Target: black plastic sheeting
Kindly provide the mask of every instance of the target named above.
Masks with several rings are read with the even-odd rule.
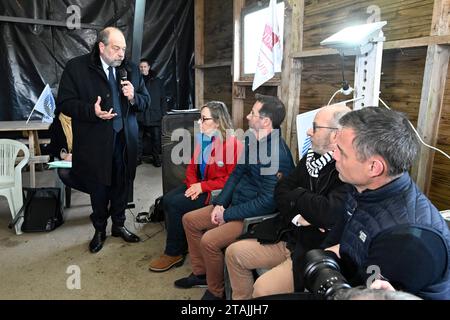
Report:
[[[99,29],[108,26],[116,26],[124,32],[127,43],[127,55],[131,60],[132,36],[134,13],[134,0],[1,0],[0,5],[0,15],[6,16],[50,20],[64,22],[71,16],[72,12],[67,13],[68,6],[77,5],[81,12],[81,23],[98,26],[99,28],[70,30],[65,27],[27,24],[23,23],[0,22],[0,120],[26,120],[44,87],[48,82],[56,99],[59,81],[66,62],[72,58],[89,52],[95,43]],[[189,109],[194,107],[194,0],[146,0],[144,31],[141,57],[149,59],[157,76],[164,80],[169,109]],[[39,119],[39,115],[34,115],[31,119]]]

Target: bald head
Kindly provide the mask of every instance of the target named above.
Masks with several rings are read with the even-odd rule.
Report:
[[[102,42],[103,44],[108,45],[110,41],[110,38],[111,36],[115,38],[120,37],[121,37],[124,39],[125,39],[123,34],[122,31],[117,28],[113,27],[108,27],[104,29],[98,34],[98,42]]]
[[[339,125],[339,121],[342,116],[351,111],[352,110],[343,103],[337,103],[331,105],[325,106],[320,109],[316,117],[319,117],[323,120],[327,121],[327,125],[331,127],[338,127]]]
[[[98,44],[100,53],[100,57],[104,60],[104,62],[110,66],[116,67],[120,65],[125,58],[126,44],[125,38],[123,34],[119,29],[112,27],[107,27],[99,33],[98,40]]]
[[[345,114],[352,110],[343,104],[334,104],[332,105],[323,107],[319,109],[314,119],[313,127],[307,130],[307,134],[311,139],[311,147],[313,151],[319,154],[324,154],[327,152],[334,150],[336,140],[337,132],[339,128],[339,119]]]

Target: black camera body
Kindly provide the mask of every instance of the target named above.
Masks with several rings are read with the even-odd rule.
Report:
[[[344,276],[341,274],[339,265],[334,257],[332,252],[319,249],[315,249],[307,252],[304,259],[301,264],[301,271],[303,275],[306,289],[310,292],[322,296],[328,300],[332,299],[339,290],[351,288]]]

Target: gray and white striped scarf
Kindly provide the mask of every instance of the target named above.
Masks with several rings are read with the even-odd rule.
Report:
[[[325,167],[326,165],[332,161],[333,161],[333,151],[330,151],[326,153],[319,158],[318,159],[314,159],[314,151],[310,148],[307,153],[306,158],[306,165],[308,172],[311,177],[317,178],[321,169]]]

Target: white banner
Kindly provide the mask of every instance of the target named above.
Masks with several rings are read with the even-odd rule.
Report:
[[[312,124],[317,113],[321,108],[314,110],[297,115],[296,121],[297,131],[298,148],[299,158],[300,159],[306,154],[308,150],[311,146],[311,142],[310,138],[307,134],[307,129],[312,128]]]
[[[269,9],[269,13],[267,21],[265,25],[256,68],[252,89],[254,91],[261,85],[273,77],[276,69],[281,67],[282,58],[282,54],[279,29],[277,15],[277,7],[276,0],[270,0]]]

